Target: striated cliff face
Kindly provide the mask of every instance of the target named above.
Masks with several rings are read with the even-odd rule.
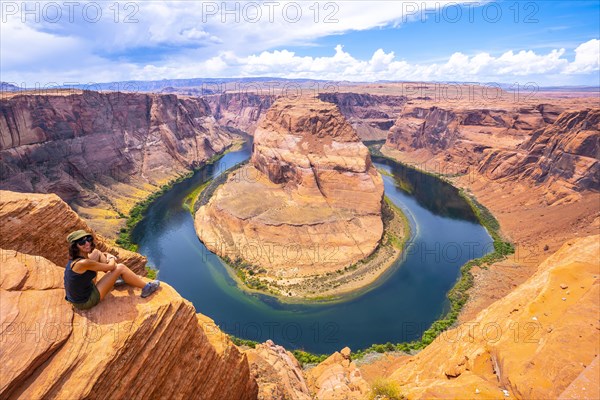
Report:
[[[428,148],[434,153],[449,148],[456,141],[457,135],[457,130],[459,122],[456,114],[452,111],[434,107],[427,109],[416,107],[409,112],[405,112],[392,128],[386,144],[399,149],[404,149],[411,148],[415,149]]]
[[[589,190],[600,191],[598,152],[600,136],[600,109],[589,109],[563,112],[561,107],[545,104],[495,110],[487,109],[444,109],[436,107],[427,108],[414,106],[404,111],[390,132],[384,149],[399,151],[398,157],[404,161],[421,164],[421,168],[444,174],[475,174],[491,181],[518,181],[530,186],[544,184],[547,192],[546,200],[550,205],[560,201],[572,201],[580,198],[577,192]]]
[[[195,312],[193,305],[182,298],[165,283],[153,297],[144,300],[139,297],[139,290],[126,286],[114,290],[99,305],[88,311],[76,311],[64,300],[63,269],[40,254],[47,254],[54,259],[62,259],[62,253],[54,254],[38,231],[47,223],[45,232],[54,240],[53,231],[63,231],[66,224],[60,216],[66,214],[68,221],[74,213],[54,195],[30,195],[2,192],[2,200],[11,195],[10,204],[21,202],[21,209],[30,209],[42,227],[37,227],[13,213],[0,216],[3,228],[8,221],[14,224],[9,232],[2,231],[2,267],[0,271],[0,310],[2,350],[0,354],[0,398],[96,398],[100,399],[123,398],[153,398],[254,399],[257,395],[257,387],[246,358],[228,339],[209,318]],[[25,241],[37,245],[27,254],[5,248],[6,235],[18,235],[20,243],[13,241],[13,247],[26,246]],[[86,227],[80,220],[76,228]]]
[[[225,94],[205,96],[203,99],[209,104],[212,114],[218,123],[223,126],[236,128],[253,135],[260,119],[275,101],[275,96],[271,95],[261,95],[250,93],[223,93]]]
[[[554,123],[534,132],[528,140],[518,147],[517,151],[506,151],[498,150],[489,152],[479,167],[479,172],[493,179],[507,178],[512,179],[528,179],[538,184],[542,183],[564,185],[563,189],[579,191],[585,190],[600,191],[600,109],[592,110],[591,109],[575,112],[564,112]]]
[[[479,313],[476,318],[444,333],[420,353],[406,360],[389,375],[391,379],[399,383],[403,394],[412,399],[431,398],[501,398],[503,389],[512,399],[539,399],[562,398],[561,393],[566,392],[565,398],[597,398],[600,389],[598,379],[589,378],[597,369],[600,346],[598,312],[600,308],[600,236],[596,235],[566,242],[560,250],[545,260],[533,276],[506,296]]]
[[[317,97],[321,100],[335,104],[339,107],[340,111],[356,131],[361,140],[382,140],[387,138],[388,131],[393,125],[407,100],[406,96],[380,95],[374,95],[366,93],[349,93],[337,92],[335,93],[322,93]]]
[[[391,129],[387,138],[386,146],[403,151],[413,151],[419,149],[425,149],[433,155],[449,149],[457,153],[461,148],[470,149],[476,146],[480,153],[482,148],[510,146],[516,140],[522,140],[533,130],[543,127],[556,119],[559,108],[555,106],[545,105],[489,109],[482,108],[454,107],[449,104],[428,107],[424,104],[407,106]],[[507,139],[502,143],[498,143],[497,138]]]
[[[164,95],[129,93],[102,93],[85,91],[80,93],[47,95],[23,94],[0,100],[0,188],[22,192],[55,193],[72,206],[96,228],[105,234],[113,234],[119,223],[119,215],[127,213],[133,204],[171,179],[202,163],[231,144],[231,136],[217,125],[206,102],[197,98],[179,98],[173,95]]]
[[[279,99],[271,108],[255,133],[254,146],[251,163],[230,175],[227,182],[215,192],[210,201],[199,209],[194,222],[199,237],[212,251],[232,259],[239,258],[263,268],[275,277],[298,277],[319,274],[345,267],[371,254],[376,247],[382,235],[381,203],[383,194],[382,178],[372,165],[368,151],[334,105],[310,98],[298,100]]]

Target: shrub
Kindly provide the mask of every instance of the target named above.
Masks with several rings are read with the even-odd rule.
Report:
[[[294,356],[303,367],[306,364],[316,364],[320,363],[329,357],[328,355],[324,354],[319,354],[321,355],[311,353],[301,350],[294,350],[292,352]]]
[[[397,383],[388,379],[381,378],[373,382],[371,386],[371,394],[370,399],[393,400],[402,400],[406,398],[401,394],[399,386]]]
[[[146,265],[145,267],[146,273],[146,277],[152,280],[156,279],[158,271],[158,270],[153,268],[153,267]]]

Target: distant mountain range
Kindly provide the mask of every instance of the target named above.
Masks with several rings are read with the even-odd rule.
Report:
[[[15,85],[5,82],[0,82],[0,91],[3,92],[11,92],[23,90],[21,88]]]
[[[332,84],[347,86],[378,83],[388,84],[397,83],[409,83],[409,81],[394,81],[384,80],[373,82],[332,81],[311,79],[294,79],[267,77],[250,77],[246,78],[200,78],[152,80],[148,81],[138,80],[119,81],[102,83],[94,83],[67,85],[45,86],[44,89],[73,89],[103,91],[154,92],[186,92],[181,89],[190,89],[188,95],[206,95],[228,91],[235,91],[247,89],[258,89],[249,87],[253,84],[260,84],[259,89],[264,90],[272,89],[283,90],[287,84],[290,91],[297,87],[308,88],[312,87],[323,89],[325,85]],[[546,87],[538,87],[538,91],[553,91],[600,92],[600,88],[596,86],[548,86]],[[26,90],[34,90],[39,88],[32,88],[20,87],[8,82],[0,82],[0,92],[12,92]],[[447,84],[482,85],[487,83],[473,82],[455,82],[440,81],[431,83]],[[499,87],[504,90],[514,90],[514,84],[498,83]]]

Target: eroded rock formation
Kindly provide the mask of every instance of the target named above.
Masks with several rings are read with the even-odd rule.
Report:
[[[284,399],[305,400],[310,400],[313,398],[305,380],[304,373],[300,364],[291,353],[281,346],[276,345],[273,341],[269,340],[262,344],[258,344],[255,348],[245,351],[250,364],[252,373],[256,380],[259,388],[258,400]]]
[[[0,190],[0,248],[43,257],[60,266],[65,266],[68,260],[68,245],[66,241],[67,235],[73,231],[81,229],[90,232],[94,232],[72,209],[55,194],[39,194],[29,193],[25,194]],[[102,235],[95,233],[97,249],[117,255],[119,261],[124,263],[137,273],[145,276],[145,270],[146,258],[137,253],[109,245]]]
[[[22,192],[55,193],[72,206],[95,228],[108,236],[117,231],[121,214],[127,214],[135,202],[144,198],[159,186],[199,165],[231,144],[231,136],[216,124],[208,104],[201,99],[163,95],[134,93],[60,92],[53,94],[16,94],[0,100],[0,188]]]
[[[366,399],[370,391],[369,385],[363,378],[359,368],[351,361],[350,357],[351,351],[346,347],[339,352],[333,354],[320,364],[306,372],[308,384],[316,399],[325,400],[346,399],[353,400]]]
[[[160,290],[150,298],[140,299],[140,290],[126,286],[113,290],[100,304],[88,311],[76,311],[64,300],[63,269],[40,254],[45,254],[53,259],[62,259],[63,253],[53,254],[55,247],[43,247],[48,244],[40,234],[45,227],[50,238],[64,245],[64,237],[56,238],[52,231],[62,232],[64,225],[59,218],[72,219],[73,211],[65,210],[67,206],[54,195],[12,194],[11,207],[18,202],[23,210],[31,210],[39,225],[35,226],[31,220],[22,220],[23,214],[4,213],[7,204],[2,205],[1,225],[11,222],[11,230],[2,232],[3,244],[24,248],[31,242],[35,245],[28,254],[1,247],[0,290],[0,314],[2,350],[0,354],[0,399],[64,398],[127,399],[150,398],[256,399],[257,387],[246,358],[208,317],[196,313],[193,305],[179,296],[169,285],[163,283]],[[6,239],[6,235],[18,237],[18,242]],[[10,194],[2,192],[2,201]],[[86,225],[79,220],[78,229]]]
[[[334,105],[309,98],[291,100],[282,98],[275,102],[256,131],[251,163],[231,174],[226,183],[215,192],[209,203],[199,209],[195,218],[196,232],[208,248],[220,255],[234,259],[239,258],[258,266],[277,277],[300,277],[334,271],[349,265],[371,254],[376,247],[382,235],[381,203],[383,194],[382,178],[372,164],[368,151]]]

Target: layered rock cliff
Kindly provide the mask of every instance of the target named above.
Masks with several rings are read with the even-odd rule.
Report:
[[[241,130],[252,135],[256,129],[261,118],[275,101],[275,96],[240,92],[205,96],[202,98],[209,104],[212,114],[216,120],[221,126],[230,127]]]
[[[448,175],[473,173],[490,180],[508,180],[533,185],[545,184],[549,193],[546,200],[551,204],[560,200],[571,201],[581,197],[574,193],[589,190],[599,192],[600,184],[598,177],[600,165],[598,153],[600,136],[599,109],[590,109],[560,112],[560,107],[544,104],[507,110],[473,109],[452,109],[413,107],[405,111],[390,131],[385,148],[399,151],[401,160],[419,164],[421,168]]]
[[[63,269],[41,255],[46,255],[54,260],[62,260],[64,252],[51,245],[54,240],[64,247],[63,231],[86,226],[81,220],[73,225],[73,212],[54,195],[36,195],[1,192],[2,201],[9,197],[8,205],[11,210],[31,210],[31,218],[22,213],[6,212],[6,204],[2,204],[0,222],[3,228],[10,222],[11,230],[2,232],[0,280],[0,314],[2,350],[0,354],[0,399],[62,398],[129,399],[153,398],[254,399],[257,395],[257,386],[246,358],[228,339],[209,318],[195,312],[193,305],[179,296],[169,285],[163,283],[159,291],[146,300],[139,297],[140,290],[125,286],[113,290],[100,304],[88,311],[76,311],[64,300]],[[8,249],[4,245],[29,249],[28,254]],[[17,238],[8,240],[7,235]]]
[[[404,151],[410,151],[418,149],[426,149],[433,155],[455,147],[479,146],[479,153],[484,148],[495,146],[502,148],[510,145],[516,140],[523,139],[533,130],[543,127],[556,120],[559,107],[547,105],[499,108],[495,109],[485,108],[474,108],[463,106],[454,107],[450,104],[445,104],[430,106],[424,103],[406,107],[390,131],[386,143],[388,147]],[[497,143],[496,138],[504,138],[506,143]]]
[[[225,184],[216,191],[208,203],[200,208],[195,216],[195,224],[198,235],[208,248],[220,255],[234,259],[239,258],[264,269],[273,277],[288,278],[320,274],[343,268],[371,254],[382,236],[381,204],[383,193],[382,179],[371,162],[368,151],[334,105],[311,98],[292,100],[282,98],[275,102],[256,131],[251,163],[231,174]]]
[[[103,234],[114,234],[120,222],[119,217],[128,213],[135,202],[145,197],[161,185],[199,165],[231,144],[231,136],[216,124],[208,104],[203,99],[161,95],[117,92],[107,93],[85,91],[77,93],[70,92],[50,94],[17,94],[0,100],[0,188],[22,192],[56,193]]]
[[[566,112],[560,115],[554,123],[534,132],[528,140],[522,144],[514,151],[506,151],[497,150],[489,152],[479,165],[479,172],[493,179],[528,179],[537,184],[562,184],[564,190],[570,190],[581,191],[585,190],[600,191],[600,109],[593,110],[589,109],[576,112]]]
[[[340,111],[356,131],[361,140],[383,140],[387,138],[388,132],[400,114],[407,100],[406,96],[382,95],[374,95],[367,93],[334,92],[336,93],[322,93],[317,97],[321,100],[335,104],[339,107]]]

